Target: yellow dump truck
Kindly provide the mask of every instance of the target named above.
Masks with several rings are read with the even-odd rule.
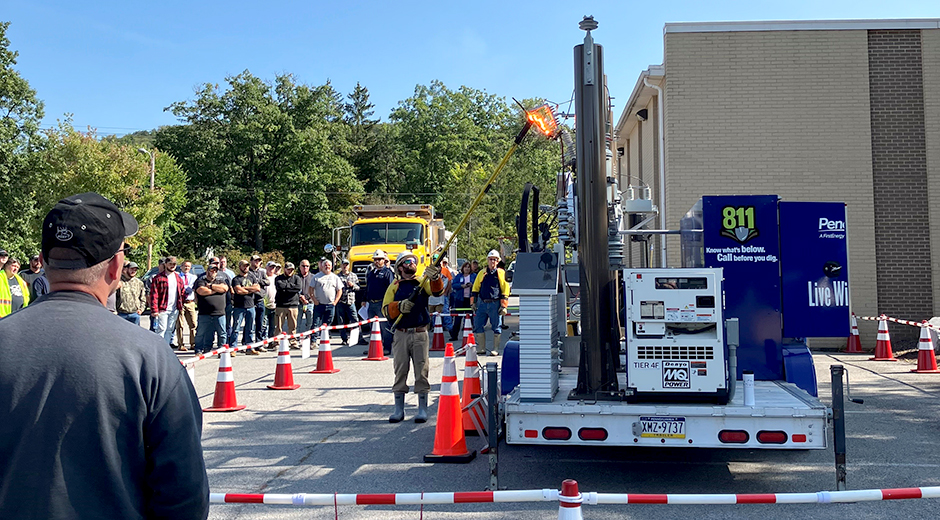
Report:
[[[352,271],[358,276],[360,283],[364,287],[366,274],[372,261],[372,255],[377,248],[386,252],[392,264],[403,251],[410,250],[418,259],[418,275],[422,273],[425,267],[432,263],[432,255],[447,242],[452,233],[446,230],[443,220],[435,217],[434,207],[426,204],[414,204],[410,205],[357,205],[352,208],[356,218],[349,226],[333,228],[333,243],[350,261]],[[453,244],[448,255],[452,259],[456,257],[456,244]]]

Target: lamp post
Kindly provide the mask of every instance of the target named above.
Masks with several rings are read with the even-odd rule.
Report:
[[[155,157],[153,153],[143,148],[138,148],[137,151],[150,156],[150,190],[152,194],[155,187]],[[147,267],[148,271],[152,268],[152,262],[153,240],[151,236],[148,244]],[[150,225],[153,226],[153,219],[151,219]]]

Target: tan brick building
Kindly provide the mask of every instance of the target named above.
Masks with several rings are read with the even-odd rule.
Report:
[[[940,20],[879,20],[688,23],[666,24],[664,32],[664,64],[643,71],[615,127],[621,185],[649,184],[654,204],[664,204],[665,223],[652,226],[678,230],[679,220],[702,195],[743,194],[777,194],[790,201],[842,201],[847,202],[852,306],[857,315],[887,314],[916,321],[940,314],[940,161]],[[679,265],[679,240],[666,238],[666,255],[669,265]],[[652,248],[652,265],[660,266],[662,247],[656,238]],[[636,241],[628,251],[636,266],[642,261]],[[861,324],[863,335],[875,329],[873,323]],[[665,178],[664,198],[660,200],[660,174]]]

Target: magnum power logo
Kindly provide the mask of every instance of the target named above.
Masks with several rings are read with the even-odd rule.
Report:
[[[730,238],[741,244],[743,244],[759,235],[759,231],[756,227],[755,220],[755,206],[726,206],[722,208],[722,227],[720,235]]]

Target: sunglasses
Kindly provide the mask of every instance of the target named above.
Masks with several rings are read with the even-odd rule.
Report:
[[[413,264],[417,263],[413,260],[409,259],[401,262],[401,265],[406,265]]]
[[[117,253],[124,253],[125,256],[129,255],[132,250],[132,249],[131,245],[125,244],[123,248],[119,249]]]

